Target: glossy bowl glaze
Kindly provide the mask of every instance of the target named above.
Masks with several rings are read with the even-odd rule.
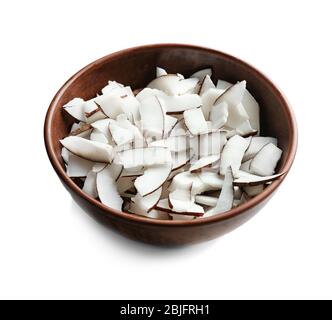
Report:
[[[46,116],[44,130],[45,143],[48,155],[52,165],[63,184],[78,204],[95,218],[130,238],[154,244],[169,245],[178,245],[201,242],[218,237],[236,228],[248,220],[262,208],[271,197],[286,177],[285,175],[272,183],[260,194],[239,207],[224,213],[207,218],[188,221],[169,221],[155,220],[110,209],[98,201],[86,195],[74,181],[67,176],[61,156],[61,147],[59,140],[66,137],[74,120],[62,110],[62,106],[74,97],[89,99],[93,97],[107,84],[108,80],[115,80],[126,85],[130,85],[133,89],[145,87],[155,76],[155,66],[161,66],[171,73],[179,72],[187,76],[200,69],[211,66],[213,70],[212,80],[223,79],[233,83],[240,80],[247,80],[247,87],[260,104],[261,128],[261,135],[268,135],[278,138],[279,145],[283,150],[283,155],[278,167],[278,172],[289,171],[295,156],[297,145],[297,131],[295,117],[286,99],[276,86],[263,74],[248,64],[230,55],[211,49],[189,45],[175,44],[156,44],[126,49],[106,56],[88,65],[69,79],[58,92],[51,103]]]

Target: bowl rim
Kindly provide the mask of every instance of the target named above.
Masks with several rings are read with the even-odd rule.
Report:
[[[185,226],[195,226],[209,224],[229,219],[245,213],[249,210],[263,202],[272,195],[286,177],[293,163],[296,153],[298,141],[298,137],[297,126],[295,116],[288,100],[282,92],[265,74],[246,62],[232,55],[213,49],[195,45],[175,43],[158,43],[153,44],[138,46],[125,49],[107,55],[89,64],[80,70],[67,80],[58,91],[52,100],[46,114],[44,125],[44,142],[49,159],[54,169],[62,181],[78,196],[84,199],[93,205],[97,206],[106,215],[112,215],[118,218],[138,223],[168,227]],[[69,178],[58,159],[51,139],[52,133],[51,129],[53,116],[60,98],[70,85],[84,73],[95,68],[100,64],[110,59],[115,59],[120,56],[146,50],[151,50],[159,48],[190,49],[204,51],[211,54],[215,54],[248,68],[258,77],[267,82],[284,105],[290,130],[289,139],[289,152],[284,164],[281,169],[285,174],[270,184],[259,194],[240,206],[223,213],[219,213],[209,217],[199,219],[187,220],[159,220],[120,211],[112,209],[86,194]]]

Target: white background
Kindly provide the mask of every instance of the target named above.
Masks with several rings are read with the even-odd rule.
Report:
[[[331,42],[332,19],[328,1],[170,1],[35,1],[17,1],[13,0],[0,3],[1,48],[0,53],[1,122],[0,227],[0,298],[13,298],[162,299],[301,298],[332,298],[332,255],[331,164],[331,121],[332,117],[331,94],[332,55]],[[293,106],[299,126],[299,145],[297,157],[291,172],[276,195],[257,216],[240,228],[225,237],[203,244],[175,249],[165,249],[133,242],[100,226],[77,206],[60,183],[47,158],[43,143],[43,121],[49,103],[58,89],[71,75],[90,62],[114,51],[137,45],[163,42],[174,42],[195,44],[214,48],[237,56],[254,65],[270,77],[286,94]]]

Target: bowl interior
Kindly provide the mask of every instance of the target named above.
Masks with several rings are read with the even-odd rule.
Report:
[[[283,155],[279,165],[279,170],[283,168],[292,151],[290,147],[294,134],[294,127],[292,123],[291,114],[283,97],[271,82],[263,75],[247,64],[233,57],[213,50],[197,47],[182,45],[152,45],[125,50],[105,57],[87,66],[71,78],[60,91],[53,102],[53,109],[49,126],[51,134],[50,142],[59,162],[64,165],[61,158],[61,147],[59,140],[67,136],[74,119],[62,110],[62,106],[74,97],[80,97],[84,99],[92,98],[107,84],[108,80],[115,80],[126,85],[130,85],[133,89],[145,87],[155,76],[155,70],[156,66],[164,67],[170,74],[178,72],[187,77],[194,72],[205,67],[213,67],[213,80],[222,79],[232,82],[247,80],[247,87],[260,105],[261,129],[261,135],[272,136],[278,138],[279,145],[283,150]]]

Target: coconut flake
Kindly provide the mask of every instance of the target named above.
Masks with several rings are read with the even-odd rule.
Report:
[[[214,129],[218,129],[225,125],[227,122],[227,121],[229,114],[228,109],[228,105],[225,101],[221,101],[221,102],[216,104],[211,107],[210,116],[209,114],[209,119],[211,122],[212,128]]]
[[[201,96],[208,90],[212,88],[216,88],[210,77],[211,76],[207,74],[204,78],[201,85],[199,92],[200,97]]]
[[[67,175],[70,177],[86,177],[89,172],[91,171],[93,164],[94,163],[90,161],[82,158],[72,153],[69,153],[68,161],[67,166]]]
[[[252,160],[250,164],[250,172],[261,176],[269,176],[274,174],[276,166],[281,157],[282,153],[282,150],[277,147],[272,143],[268,143],[270,144],[265,145],[256,155]]]
[[[216,205],[214,209],[214,214],[221,213],[228,211],[232,208],[233,204],[234,197],[233,180],[233,175],[231,167],[229,165],[226,170],[225,177],[222,189]]]
[[[187,127],[191,134],[196,135],[198,135],[203,134],[208,132],[208,126],[203,114],[201,108],[197,108],[195,109],[191,109],[184,112],[184,120]]]
[[[84,100],[80,98],[74,98],[65,105],[63,106],[64,110],[70,114],[71,116],[80,121],[81,121],[85,122],[86,120],[84,112]]]
[[[208,166],[217,161],[220,159],[220,155],[213,155],[209,156],[201,158],[193,164],[191,166],[189,169],[190,172],[193,172],[198,171],[203,168]]]
[[[210,68],[207,68],[199,70],[198,71],[194,73],[189,77],[193,78],[197,78],[200,80],[198,81],[203,81],[206,76],[208,75],[210,78],[212,75],[212,69]]]
[[[146,148],[139,148],[126,150],[118,153],[119,158],[125,169],[156,165],[161,164],[169,163],[172,161],[170,152],[168,148],[160,147],[148,147]]]
[[[221,157],[220,174],[225,175],[228,167],[231,166],[234,176],[237,177],[237,174],[241,165],[242,159],[245,152],[248,147],[248,140],[238,135],[236,135],[228,140],[222,152]]]
[[[171,171],[172,167],[172,163],[167,163],[160,165],[155,165],[147,168],[144,172],[144,174],[136,179],[134,184],[139,194],[143,197],[153,192],[162,186],[162,185],[167,179]]]
[[[61,144],[71,152],[82,158],[92,161],[99,162],[105,162],[103,163],[111,162],[114,156],[113,148],[109,145],[94,141],[90,141],[86,139],[74,136],[71,136],[60,140]]]
[[[109,165],[97,174],[96,183],[97,187],[98,195],[102,203],[113,209],[121,211],[122,210],[123,200],[120,195],[117,189],[116,178],[117,173],[113,170],[112,166]]]
[[[245,172],[246,171],[240,171],[238,172],[238,176],[239,177],[234,180],[234,185],[237,186],[248,186],[246,185],[255,186],[261,184],[265,184],[273,181],[285,174],[285,172],[269,176],[264,176],[266,177],[259,176]]]
[[[275,144],[273,145],[277,146],[277,140],[276,138],[268,137],[253,137],[251,140],[247,150],[246,151],[243,158],[243,161],[246,161],[253,158],[264,146],[270,143]]]
[[[156,205],[159,201],[161,197],[162,189],[162,187],[159,187],[158,189],[151,193],[145,196],[141,196],[138,192],[132,199],[132,200],[136,205],[137,206],[143,210],[143,211],[148,212],[156,206]]]
[[[195,202],[201,205],[212,207],[215,207],[217,205],[218,199],[218,198],[210,196],[202,195],[196,195],[195,198]]]
[[[160,139],[164,136],[165,120],[165,115],[163,106],[161,100],[157,97],[153,97],[142,100],[139,110],[141,117],[141,123],[144,137],[150,137]]]
[[[87,175],[86,180],[85,178],[84,184],[82,190],[84,192],[90,196],[97,199],[98,195],[96,180],[97,178],[97,173],[91,170]]]
[[[187,110],[199,107],[202,103],[201,97],[199,95],[195,94],[182,94],[184,95],[172,96],[167,96],[159,98],[164,102],[164,103],[166,111],[168,114],[172,114],[181,113]]]
[[[160,67],[156,67],[156,76],[157,78],[161,76],[167,75],[167,74],[166,70]]]

